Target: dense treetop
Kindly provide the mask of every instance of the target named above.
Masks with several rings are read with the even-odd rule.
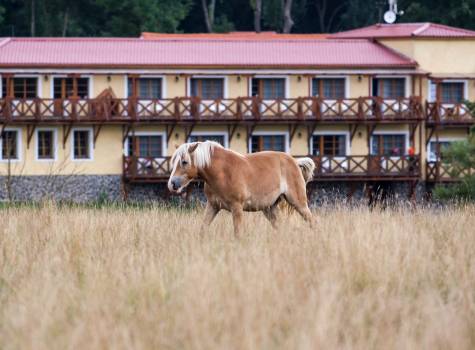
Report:
[[[188,33],[195,32],[223,32],[235,30],[244,31],[261,31],[270,30],[279,32],[312,33],[333,32],[367,25],[382,21],[382,16],[388,7],[387,0],[0,0],[0,36],[123,36],[136,37],[143,31]],[[400,0],[398,6],[406,13],[397,20],[400,22],[435,22],[475,30],[475,0]]]

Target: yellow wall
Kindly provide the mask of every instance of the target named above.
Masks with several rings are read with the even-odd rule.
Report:
[[[475,40],[467,39],[460,40],[454,39],[449,40],[445,39],[385,39],[380,42],[416,60],[422,69],[432,73],[456,73],[460,74],[467,73],[475,73]]]

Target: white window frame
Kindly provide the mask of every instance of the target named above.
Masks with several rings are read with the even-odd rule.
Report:
[[[187,78],[187,89],[186,93],[187,97],[191,97],[191,80],[194,79],[223,79],[223,99],[228,99],[228,79],[229,77],[225,75],[194,75]]]
[[[71,160],[75,162],[90,162],[94,160],[94,155],[93,128],[91,127],[74,127],[71,131],[71,139],[70,143],[71,151]],[[78,159],[74,157],[74,147],[75,131],[88,131],[89,135],[89,157],[87,158],[80,158]]]
[[[223,136],[224,140],[224,145],[222,145],[226,148],[229,148],[229,136],[227,132],[215,131],[205,132],[207,131],[195,131],[197,132],[193,132],[188,136]],[[189,137],[188,140],[185,142],[190,142]]]
[[[435,138],[431,138],[428,143],[427,146],[426,152],[427,156],[426,155],[427,161],[428,162],[434,162],[438,161],[438,159],[434,159],[429,155],[431,155],[430,148],[431,143],[442,142],[450,142],[450,143],[454,142],[458,142],[466,140],[466,138],[462,137],[439,137],[438,140]]]
[[[57,78],[68,78],[68,75],[62,74],[55,74],[50,76],[50,98],[53,99],[54,97],[54,79]],[[87,78],[88,80],[88,94],[87,98],[89,99],[93,97],[93,76],[91,75],[81,75],[77,77],[80,78]]]
[[[350,134],[348,131],[316,131],[311,135],[310,150],[310,154],[313,155],[313,137],[316,136],[345,136],[345,156],[347,156],[351,155],[351,151]],[[342,158],[344,157],[338,156],[333,157],[336,158]],[[327,157],[329,156],[321,155],[319,156],[323,157]]]
[[[411,83],[411,76],[409,75],[375,75],[371,80],[371,93],[373,92],[374,88],[374,80],[377,79],[405,79],[404,90],[405,88],[404,95],[405,99],[410,97]]]
[[[287,75],[255,75],[251,77],[251,80],[248,89],[248,96],[252,98],[252,80],[255,79],[285,79],[284,84],[284,99],[288,99],[290,94],[290,85],[289,76]]]
[[[468,80],[460,79],[444,79],[439,82],[444,83],[463,83],[464,85],[464,99],[468,101]],[[437,93],[435,96],[431,96],[431,85],[433,84],[433,80],[429,78],[428,82],[428,86],[427,97],[428,102],[436,102],[437,98]],[[446,105],[453,105],[451,104],[443,104]]]
[[[285,142],[285,153],[290,153],[290,146],[289,141],[290,137],[289,136],[289,132],[283,131],[256,131],[258,132],[254,132],[249,136],[248,145],[248,153],[252,153],[252,137],[255,136],[284,136]]]
[[[0,138],[0,162],[3,163],[17,163],[22,161],[22,129],[18,127],[6,127],[4,131],[16,131],[17,135],[16,144],[16,148],[17,146],[16,152],[18,157],[15,159],[3,159],[3,138],[4,137]]]
[[[40,127],[35,130],[35,160],[39,162],[52,162],[57,161],[58,157],[57,158],[58,146],[58,133],[57,128],[49,127]],[[53,158],[43,159],[39,158],[39,152],[38,141],[39,143],[38,133],[41,131],[49,131],[53,132],[53,138],[52,142],[53,148]]]
[[[164,99],[168,98],[167,93],[167,80],[165,75],[152,75],[142,74],[138,76],[138,79],[142,78],[161,79],[161,94],[162,98],[160,99]],[[128,82],[129,76],[125,74],[124,81],[124,94],[125,92],[124,98],[128,98],[129,92],[128,86]]]
[[[410,146],[409,133],[409,131],[377,131],[379,132],[375,132],[371,135],[370,142],[370,155],[375,156],[377,156],[373,154],[373,138],[374,136],[385,135],[404,135],[405,137],[405,147],[404,152],[400,155],[402,156],[391,156],[389,157],[393,159],[397,159],[403,156],[409,155],[407,153]]]
[[[163,158],[167,157],[168,153],[167,144],[167,136],[165,132],[157,131],[141,131],[133,133],[129,133],[126,138],[123,147],[124,147],[123,152],[124,156],[129,156],[129,151],[128,153],[129,145],[129,137],[138,136],[161,136],[162,138],[162,156],[157,158]]]
[[[345,94],[344,99],[349,99],[351,95],[350,92],[350,83],[349,76],[347,75],[341,76],[343,75],[326,75],[322,76],[320,75],[316,75],[311,77],[311,89],[310,94],[313,98],[314,97],[313,93],[314,83],[313,79],[344,79],[345,83]]]

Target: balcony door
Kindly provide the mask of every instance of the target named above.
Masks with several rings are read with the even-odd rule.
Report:
[[[136,175],[156,175],[165,172],[165,164],[163,144],[164,139],[162,135],[150,134],[143,134],[141,135],[129,136],[127,140],[127,153],[129,157],[132,156],[134,161],[133,165]]]
[[[78,114],[82,114],[81,105],[85,105],[86,101],[83,101],[89,97],[89,78],[63,77],[53,77],[53,89],[54,107],[55,115],[70,115],[73,111],[72,101],[77,102],[76,110],[79,108]]]

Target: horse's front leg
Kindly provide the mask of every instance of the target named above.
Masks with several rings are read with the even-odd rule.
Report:
[[[235,236],[237,239],[240,235],[242,230],[243,208],[242,205],[236,205],[232,207],[231,211],[233,219],[234,231]]]
[[[206,205],[204,218],[200,229],[200,235],[203,235],[206,229],[212,222],[218,213],[220,209],[219,208],[214,206],[208,201]]]

